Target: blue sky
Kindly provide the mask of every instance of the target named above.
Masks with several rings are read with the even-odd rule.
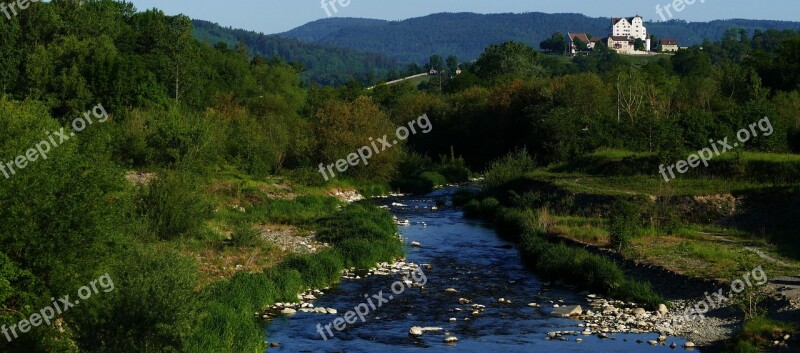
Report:
[[[582,13],[594,17],[631,16],[637,13],[649,21],[661,18],[655,11],[656,5],[665,6],[675,0],[453,0],[350,0],[350,4],[335,13],[329,10],[334,16],[347,17],[357,17],[398,20],[440,12],[515,13],[536,11],[549,13],[570,12]],[[208,20],[222,25],[268,33],[283,32],[311,21],[329,17],[318,0],[135,0],[131,0],[140,11],[156,7],[171,15],[182,13],[194,18]],[[694,4],[686,7],[680,12],[673,12],[674,18],[690,21],[703,21],[736,18],[785,20],[800,21],[800,0],[697,0]]]

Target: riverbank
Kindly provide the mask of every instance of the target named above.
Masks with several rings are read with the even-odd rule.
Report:
[[[321,293],[308,288],[327,288],[341,281],[343,271],[353,268],[368,268],[403,257],[404,253],[394,221],[385,210],[358,202],[365,199],[356,189],[342,182],[322,187],[301,186],[284,177],[257,178],[230,169],[204,180],[199,188],[205,191],[202,202],[213,206],[212,217],[204,223],[204,232],[197,237],[175,240],[171,246],[181,249],[185,257],[195,259],[197,266],[195,275],[201,279],[195,293],[198,299],[196,314],[197,320],[186,343],[188,351],[205,352],[252,352],[266,349],[261,325],[278,303],[282,310],[309,309],[301,305]],[[148,188],[161,177],[152,173],[150,178],[131,178],[131,182]]]
[[[790,322],[797,322],[797,307],[791,304],[792,282],[775,280],[778,276],[790,276],[797,268],[797,262],[778,253],[765,242],[755,242],[731,227],[725,228],[712,224],[725,217],[743,219],[752,217],[731,211],[753,210],[725,197],[671,195],[670,199],[643,195],[640,202],[635,193],[612,190],[612,184],[606,182],[604,187],[575,187],[580,180],[547,172],[538,171],[481,194],[457,198],[465,207],[465,214],[483,218],[494,222],[502,233],[522,244],[523,257],[530,259],[530,266],[542,275],[568,273],[570,268],[583,274],[568,274],[563,278],[584,288],[592,286],[593,267],[579,267],[585,252],[617,263],[624,272],[624,278],[639,280],[667,299],[672,313],[694,309],[720,288],[731,288],[731,282],[754,268],[763,268],[773,282],[726,303],[710,307],[705,320],[672,319],[669,328],[684,335],[700,345],[716,350],[729,343],[731,338],[742,337],[743,315],[762,315]],[[654,225],[638,228],[625,249],[614,248],[609,228],[610,206],[621,199],[633,200],[637,211],[635,221]],[[768,323],[774,330],[755,333],[747,339],[763,347],[779,350],[798,344],[792,336],[794,329],[779,322]],[[599,319],[611,326],[621,323],[615,317]],[[554,267],[545,263],[561,257],[560,266]],[[631,294],[622,292],[611,293],[611,297],[624,298]],[[746,301],[750,302],[748,311],[743,312],[737,308]],[[705,219],[705,223],[689,223],[688,219]],[[593,184],[603,184],[598,176],[593,176]],[[764,197],[751,194],[747,202]],[[725,235],[706,234],[711,230]],[[526,247],[526,242],[535,244]],[[551,245],[540,245],[544,241]]]
[[[599,324],[602,315],[611,317],[611,313],[592,307],[592,301],[602,298],[558,282],[544,282],[526,268],[515,246],[499,237],[487,223],[464,218],[461,209],[445,201],[455,189],[444,189],[423,197],[408,197],[379,201],[401,222],[408,225],[399,228],[407,248],[407,260],[424,265],[427,284],[404,294],[354,326],[349,325],[333,339],[324,340],[316,330],[316,324],[329,322],[333,315],[314,312],[319,308],[334,309],[339,315],[362,302],[364,294],[386,289],[391,281],[399,278],[395,275],[365,276],[353,273],[313,301],[314,309],[298,310],[288,316],[275,314],[268,328],[269,342],[278,342],[286,351],[318,351],[323,352],[392,350],[399,352],[437,351],[448,348],[466,352],[474,352],[497,349],[509,352],[546,351],[575,352],[596,351],[636,352],[669,351],[672,343],[682,348],[688,342],[679,335],[666,337],[663,346],[654,347],[635,342],[657,340],[660,333],[646,327],[659,316],[652,311],[630,315],[643,323],[641,329],[634,322],[623,330]],[[573,313],[576,305],[582,306],[580,316],[564,317],[556,315],[561,309]],[[623,313],[632,313],[636,308],[610,301]],[[573,332],[577,335],[564,334],[549,340],[551,332]],[[585,325],[597,323],[597,328],[590,326],[588,335],[583,335]]]

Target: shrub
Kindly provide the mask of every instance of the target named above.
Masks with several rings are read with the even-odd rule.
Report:
[[[500,202],[494,198],[490,197],[485,199],[480,202],[478,211],[483,218],[494,221],[497,210],[500,206]]]
[[[198,307],[196,288],[198,283],[197,276],[198,270],[193,259],[184,257],[176,252],[153,247],[143,247],[135,249],[121,259],[110,274],[115,289],[111,292],[98,294],[98,298],[90,301],[82,302],[80,307],[76,307],[81,330],[76,331],[82,347],[88,351],[100,350],[109,351],[165,352],[182,351],[190,334],[193,330],[196,311]]]
[[[492,163],[486,172],[482,184],[483,190],[489,190],[503,185],[511,181],[524,177],[526,173],[534,169],[536,164],[529,154],[527,150],[523,148],[504,157]]]
[[[178,107],[172,107],[165,111],[133,111],[131,119],[135,119],[136,114],[144,116],[144,137],[147,148],[147,161],[156,165],[164,167],[171,167],[179,165],[188,165],[200,170],[216,165],[222,155],[221,151],[218,127],[213,120],[199,114],[185,111]],[[137,151],[142,148],[141,142],[138,137],[134,140]]]
[[[651,285],[648,283],[629,279],[621,283],[620,287],[612,289],[609,293],[621,299],[644,305],[651,308],[655,308],[660,304],[665,302],[664,298],[653,291]]]
[[[161,239],[169,240],[187,235],[196,234],[201,228],[206,220],[212,215],[213,205],[203,196],[195,180],[188,174],[181,172],[169,172],[154,181],[144,192],[139,203],[139,211],[145,218],[152,231]]]
[[[279,267],[282,270],[295,270],[301,274],[303,282],[306,286],[316,288],[324,287],[338,280],[341,269],[345,266],[342,260],[334,251],[327,251],[311,256],[293,255],[283,260]]]
[[[428,171],[421,174],[420,178],[428,182],[435,188],[435,187],[447,184],[448,180],[444,176],[437,172]]]
[[[316,239],[322,241],[337,244],[349,239],[358,239],[371,240],[390,239],[397,240],[394,235],[398,230],[388,212],[384,210],[356,204],[351,204],[342,210],[341,212],[335,213],[319,221],[319,231]]]
[[[453,183],[459,183],[468,181],[470,176],[471,172],[466,165],[466,161],[460,157],[455,159],[451,150],[451,157],[443,156],[439,165],[437,171],[446,178],[447,181]]]
[[[610,240],[610,245],[615,248],[621,250],[627,247],[639,228],[640,216],[638,208],[633,204],[627,201],[619,199],[611,207],[610,212],[609,230]]]
[[[612,261],[603,257],[594,255],[586,257],[580,266],[580,272],[584,274],[583,282],[588,289],[599,291],[606,291],[610,288],[617,288],[626,281],[623,271]]]

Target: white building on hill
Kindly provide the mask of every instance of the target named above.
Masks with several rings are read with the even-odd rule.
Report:
[[[637,16],[629,18],[612,18],[611,31],[611,37],[616,37],[618,38],[625,37],[633,41],[636,39],[642,39],[645,43],[645,50],[649,52],[651,49],[651,43],[642,17],[637,15]],[[628,46],[625,46],[624,51],[628,51]],[[609,45],[610,49],[615,46]],[[615,41],[619,43],[620,39]]]

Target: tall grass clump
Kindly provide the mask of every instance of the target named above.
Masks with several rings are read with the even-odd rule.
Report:
[[[341,256],[346,267],[371,267],[379,262],[391,260],[403,254],[402,244],[396,236],[397,228],[387,211],[371,207],[359,205],[350,205],[339,213],[320,221],[320,230],[317,236],[318,240],[334,244],[335,249]]]
[[[354,204],[345,208],[339,212],[331,215],[323,219],[318,222],[319,228],[317,239],[321,241],[337,244],[349,239],[353,239],[376,240],[393,238],[397,231],[397,227],[394,223],[388,211],[368,206]]]
[[[535,161],[529,154],[527,149],[523,148],[491,163],[484,176],[484,179],[481,186],[484,190],[488,190],[499,187],[514,180],[524,177],[526,173],[533,170],[536,165]]]
[[[233,246],[240,247],[251,247],[255,246],[259,244],[262,236],[262,232],[256,228],[251,224],[247,222],[240,222],[236,227],[233,232],[231,236],[231,242]]]
[[[248,211],[256,221],[266,223],[273,223],[297,225],[308,225],[312,224],[318,220],[335,213],[336,209],[342,204],[338,199],[328,196],[304,195],[291,200],[270,200],[269,202],[251,207]]]
[[[313,255],[292,255],[282,261],[278,267],[279,271],[282,270],[288,271],[295,270],[301,275],[302,281],[307,287],[320,288],[326,286],[337,281],[344,266],[344,262],[338,253],[329,250]]]
[[[153,181],[150,186],[144,189],[138,204],[139,213],[143,216],[153,233],[163,240],[172,240],[183,236],[196,234],[203,226],[205,221],[212,216],[213,205],[202,193],[196,180],[188,174],[181,172],[174,172],[170,171]]]
[[[494,220],[497,211],[500,206],[500,202],[491,196],[480,201],[476,200],[472,200],[462,207],[466,218],[482,218],[490,221]]]

